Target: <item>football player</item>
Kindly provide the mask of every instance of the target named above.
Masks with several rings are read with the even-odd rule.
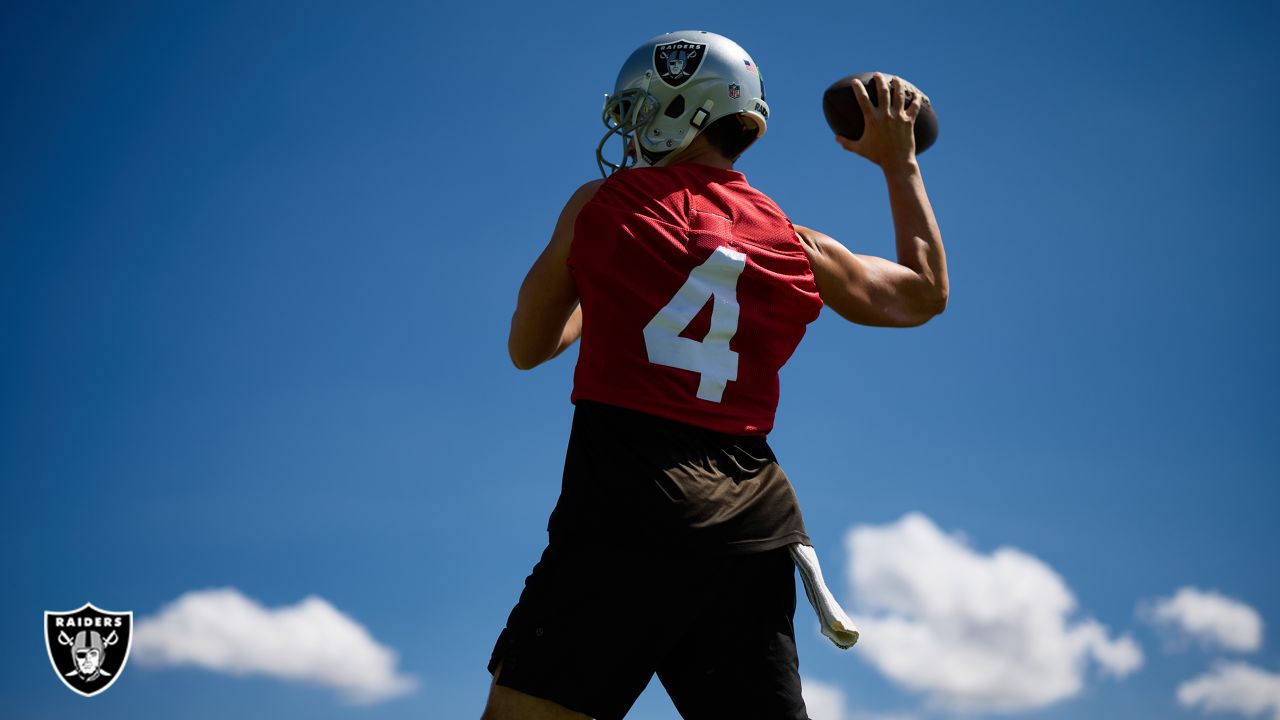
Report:
[[[824,304],[851,322],[879,326],[916,327],[944,310],[949,292],[943,247],[915,156],[913,126],[921,100],[907,101],[898,78],[874,77],[881,103],[875,108],[861,83],[851,83],[867,124],[862,138],[836,140],[883,170],[895,227],[897,261],[853,254],[830,236],[796,224],[734,169],[734,161],[765,132],[769,113],[759,69],[739,44],[711,32],[682,31],[651,38],[626,60],[603,114],[608,131],[596,151],[605,179],[588,182],[572,195],[520,289],[508,339],[511,359],[519,369],[534,368],[581,340],[572,396],[575,410],[559,499],[548,524],[548,543],[493,649],[489,667],[493,680],[484,719],[622,718],[656,673],[683,718],[805,719],[793,630],[794,568],[787,546],[809,543],[794,491],[767,443],[779,397],[778,373]],[[608,140],[619,137],[624,148],[616,162],[604,157]]]

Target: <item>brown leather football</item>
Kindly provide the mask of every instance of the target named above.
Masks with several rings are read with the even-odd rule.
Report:
[[[855,140],[861,138],[864,128],[864,118],[851,86],[851,80],[856,79],[863,83],[874,106],[879,107],[879,100],[872,72],[865,72],[845,77],[831,84],[823,95],[823,110],[827,123],[836,134]],[[938,122],[936,113],[928,97],[912,84],[904,79],[905,102],[909,104],[916,93],[922,96],[923,105],[915,121],[914,132],[917,154],[922,153],[934,144],[938,135]],[[886,72],[886,81],[892,78]]]

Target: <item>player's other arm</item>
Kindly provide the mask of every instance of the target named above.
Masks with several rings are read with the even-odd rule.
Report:
[[[854,254],[837,241],[821,232],[797,225],[796,232],[808,254],[820,295],[827,306],[849,321],[863,325],[887,327],[914,327],[922,324],[944,311],[947,300],[945,266],[938,275],[932,270],[933,266],[922,263],[914,268],[901,260],[895,262],[879,257]],[[900,231],[899,246],[903,245]]]
[[[919,98],[904,108],[904,93],[897,77],[889,84],[877,73],[878,97],[892,97],[890,102],[873,107],[862,83],[852,82],[854,93],[864,112],[866,131],[858,141],[836,137],[842,146],[869,159],[882,169],[887,184],[896,237],[897,262],[871,256],[855,255],[829,236],[811,229],[797,226],[796,230],[808,254],[823,301],[848,320],[865,325],[905,327],[920,325],[945,310],[949,290],[945,254],[940,233],[915,156],[913,125],[919,109]]]
[[[512,318],[508,342],[509,356],[518,369],[530,369],[556,356],[578,339],[581,332],[581,312],[577,290],[569,271],[567,262],[575,223],[580,211],[593,196],[603,180],[595,180],[584,185],[575,192],[561,212],[549,243],[532,265],[520,287],[516,308]]]

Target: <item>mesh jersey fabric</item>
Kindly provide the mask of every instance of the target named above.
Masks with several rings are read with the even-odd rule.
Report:
[[[568,264],[581,300],[583,329],[572,399],[598,401],[730,434],[766,435],[772,428],[779,396],[778,373],[823,307],[809,262],[788,218],[767,196],[751,187],[740,172],[685,162],[668,167],[629,169],[612,174],[578,214]],[[744,260],[735,285],[703,287],[693,294],[706,303],[677,335],[697,343],[709,338],[715,303],[731,303],[737,314],[727,348],[737,355],[718,399],[700,397],[703,372],[651,361],[654,342],[644,330],[695,277],[695,271],[725,251]]]

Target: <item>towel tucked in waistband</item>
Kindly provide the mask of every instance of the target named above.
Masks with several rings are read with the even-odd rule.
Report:
[[[825,584],[816,552],[812,546],[795,543],[788,546],[792,557],[801,574],[807,596],[819,619],[822,633],[841,649],[849,649],[859,640],[859,632]]]

